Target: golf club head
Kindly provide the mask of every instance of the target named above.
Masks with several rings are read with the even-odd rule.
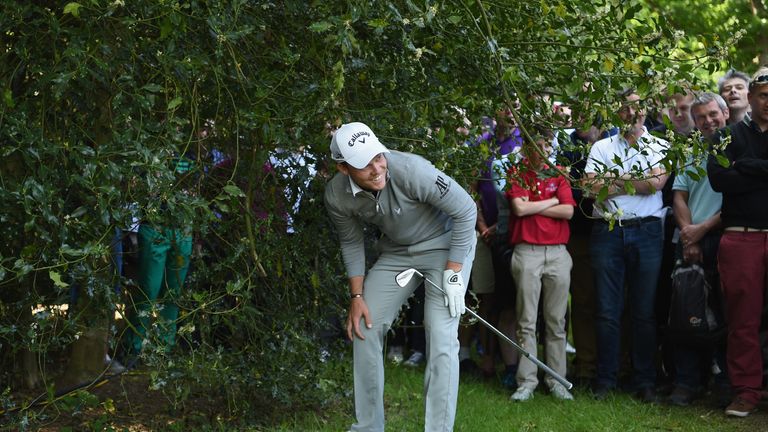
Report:
[[[414,275],[422,276],[420,272],[414,268],[410,268],[403,271],[397,274],[395,278],[398,286],[402,288],[408,285]]]

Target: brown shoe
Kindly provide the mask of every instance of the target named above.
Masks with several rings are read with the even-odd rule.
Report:
[[[727,416],[742,417],[746,417],[753,412],[756,411],[756,405],[749,402],[737,396],[730,405],[726,408],[725,413]]]

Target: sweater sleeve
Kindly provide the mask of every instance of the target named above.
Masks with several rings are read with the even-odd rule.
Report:
[[[768,160],[749,158],[744,158],[734,164],[734,168],[742,174],[747,176],[764,178],[768,176]]]
[[[738,159],[742,152],[743,143],[731,141],[725,149],[723,154],[731,164],[727,167],[722,166],[714,155],[710,155],[708,160],[707,167],[708,178],[713,189],[718,192],[737,195],[768,188],[768,180],[764,177],[751,174],[760,169],[747,161],[746,173],[741,171],[737,166],[746,160]],[[715,138],[716,143],[721,140],[721,132]]]
[[[361,276],[365,275],[365,259],[364,236],[362,226],[357,218],[350,212],[344,211],[343,207],[339,205],[339,198],[335,194],[333,186],[329,185],[325,192],[325,205],[330,218],[335,227],[339,237],[343,261],[344,262],[348,277]]]

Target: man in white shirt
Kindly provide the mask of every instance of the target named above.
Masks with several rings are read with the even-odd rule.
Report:
[[[597,334],[598,350],[597,375],[593,393],[601,400],[617,387],[620,352],[620,324],[623,311],[625,285],[631,306],[632,380],[634,389],[644,402],[656,402],[656,370],[654,358],[657,349],[656,338],[655,302],[658,276],[662,262],[664,208],[661,191],[669,177],[660,163],[667,145],[666,141],[651,136],[644,126],[645,112],[640,105],[640,97],[631,90],[623,93],[626,99],[618,115],[624,123],[620,134],[598,141],[592,146],[585,171],[584,189],[606,199],[595,203],[593,215],[597,218],[592,231],[590,251],[597,293]]]

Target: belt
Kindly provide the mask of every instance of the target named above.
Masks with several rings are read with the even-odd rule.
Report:
[[[643,217],[624,219],[618,221],[618,225],[622,227],[629,227],[638,226],[646,223],[655,222],[659,222],[661,218],[654,216],[647,216]]]
[[[768,232],[768,229],[755,228],[742,226],[730,226],[732,227],[728,227],[724,228],[724,231],[735,232]]]

